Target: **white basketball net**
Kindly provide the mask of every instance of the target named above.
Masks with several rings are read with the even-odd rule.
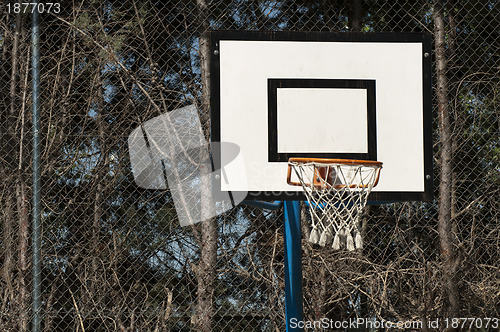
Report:
[[[309,241],[322,246],[331,245],[334,250],[345,248],[350,251],[363,248],[363,242],[360,230],[360,220],[369,194],[377,181],[381,167],[380,165],[369,165],[337,164],[313,162],[301,163],[289,162],[303,187],[308,202],[312,225]]]

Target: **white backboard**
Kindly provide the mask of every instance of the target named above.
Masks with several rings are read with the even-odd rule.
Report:
[[[246,170],[217,186],[224,192],[249,191],[249,198],[262,199],[301,199],[301,188],[288,185],[286,181],[287,161],[289,157],[314,157],[377,160],[383,162],[380,180],[370,196],[371,201],[393,201],[430,200],[432,196],[432,130],[430,64],[430,43],[427,35],[402,33],[373,34],[273,32],[237,32],[217,31],[211,33],[211,89],[212,141],[230,142],[239,145]],[[223,147],[219,155],[223,157],[225,153]],[[214,159],[214,164],[220,166],[220,161]]]

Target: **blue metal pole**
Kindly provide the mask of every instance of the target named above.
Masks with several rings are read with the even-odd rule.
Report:
[[[299,327],[299,323],[303,322],[302,268],[302,258],[300,216],[300,201],[284,201],[284,212],[285,216],[284,229],[285,255],[285,293],[286,331],[304,331]]]
[[[39,42],[39,16],[37,10],[34,10],[32,16],[33,20],[32,25],[32,117],[33,126],[32,129],[33,139],[32,137],[33,149],[32,153],[33,159],[33,206],[32,211],[33,215],[32,228],[32,252],[33,264],[32,271],[33,275],[32,306],[33,311],[32,332],[41,332],[41,197],[40,193],[41,185],[40,179],[41,175],[40,146],[40,122],[39,103],[40,65]],[[36,7],[39,1],[34,1]]]

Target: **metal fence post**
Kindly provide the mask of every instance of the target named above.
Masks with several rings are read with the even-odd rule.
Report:
[[[285,256],[285,282],[286,326],[286,331],[304,331],[296,325],[303,320],[302,264],[302,254],[300,220],[300,201],[284,201],[284,213],[285,217],[284,228]]]

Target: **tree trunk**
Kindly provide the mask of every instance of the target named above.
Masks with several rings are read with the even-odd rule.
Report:
[[[447,66],[445,52],[445,31],[441,2],[437,0],[434,9],[435,39],[437,82],[438,116],[441,153],[440,158],[441,173],[440,176],[439,199],[438,230],[440,240],[441,258],[443,262],[445,288],[447,293],[447,314],[449,318],[459,317],[459,302],[456,275],[458,264],[452,238],[451,212],[452,170],[452,147],[451,132],[449,114],[449,106],[447,81],[446,74]]]
[[[28,267],[28,238],[29,240],[28,230],[29,218],[28,207],[27,188],[21,175],[19,175],[19,182],[16,186],[17,205],[19,222],[19,242],[18,246],[19,250],[19,267],[18,265],[19,273],[19,292],[18,296],[19,314],[19,331],[28,331],[29,313],[29,293],[26,280]]]
[[[21,13],[16,15],[14,34],[11,55],[11,70],[9,96],[10,103],[8,112],[5,118],[5,130],[2,134],[4,140],[3,144],[6,144],[3,148],[6,154],[1,154],[6,162],[3,175],[6,176],[3,180],[7,182],[7,188],[6,199],[9,200],[15,197],[17,204],[16,216],[18,220],[18,236],[17,241],[18,255],[17,259],[18,263],[17,283],[18,291],[15,301],[17,308],[18,331],[27,331],[29,320],[29,291],[27,285],[27,271],[29,263],[28,258],[28,240],[29,236],[28,231],[29,220],[28,203],[28,189],[22,174],[23,170],[22,166],[23,162],[23,146],[24,120],[22,117],[25,110],[24,105],[25,98],[18,98],[18,87],[19,77],[24,77],[20,73],[21,58],[20,53],[21,36],[23,20]],[[23,107],[19,107],[18,99],[23,101]],[[25,84],[24,88],[26,93],[27,84]],[[25,76],[26,79],[28,74],[26,71]],[[7,239],[11,236],[7,234]],[[25,60],[29,63],[28,59]]]
[[[106,128],[104,120],[104,89],[106,88],[101,73],[102,68],[100,62],[96,70],[97,93],[97,101],[98,109],[96,117],[98,136],[98,141],[100,153],[98,162],[96,167],[95,184],[93,214],[93,219],[91,229],[91,246],[90,250],[92,257],[92,268],[90,290],[91,296],[95,296],[99,293],[100,283],[99,255],[100,237],[100,224],[103,212],[102,203],[103,205],[103,180],[107,171],[110,171],[107,167],[108,161],[108,151],[106,143]]]
[[[1,67],[0,72],[0,154],[0,172],[1,182],[0,200],[2,208],[1,228],[2,234],[2,251],[3,261],[1,274],[6,287],[2,291],[2,304],[0,308],[0,312],[4,312],[9,314],[9,320],[17,319],[10,314],[14,305],[15,296],[14,289],[14,278],[13,274],[15,255],[15,233],[14,226],[16,217],[14,207],[15,198],[14,191],[15,149],[14,138],[12,134],[14,126],[11,111],[15,106],[15,85],[11,84],[12,77],[17,78],[15,74],[15,68],[17,65],[17,51],[19,42],[20,26],[20,15],[16,15],[16,23],[13,41],[7,28],[3,35]],[[6,15],[5,23],[10,25],[10,16]]]
[[[197,305],[196,315],[193,322],[196,331],[208,332],[214,330],[213,317],[214,319],[214,286],[216,274],[217,250],[217,228],[216,219],[213,217],[201,222],[201,231],[200,260],[197,269],[197,280],[198,284]],[[201,65],[202,96],[201,105],[199,109],[200,118],[202,123],[207,125],[204,127],[205,137],[209,138],[208,131],[208,124],[210,93],[210,79],[209,72],[210,64],[209,43],[208,38],[204,33],[208,28],[208,7],[205,0],[197,0],[197,5],[200,17],[200,42],[199,49]],[[202,190],[201,197],[202,211],[211,211],[213,204],[210,191],[210,183],[202,183]],[[211,169],[200,169],[202,177],[202,181],[210,178],[202,175],[211,173]],[[206,167],[203,164],[201,168]]]
[[[354,32],[361,32],[362,26],[362,7],[361,0],[351,0],[348,4],[348,23],[349,31]]]
[[[12,273],[14,256],[13,255],[14,242],[13,231],[13,221],[14,219],[12,206],[12,202],[9,190],[12,189],[7,186],[3,186],[2,191],[5,195],[1,201],[3,209],[1,218],[3,235],[3,263],[2,276],[5,283],[5,288],[1,295],[2,297],[2,304],[0,308],[0,312],[8,312],[8,306],[11,304],[14,297],[13,278]]]

